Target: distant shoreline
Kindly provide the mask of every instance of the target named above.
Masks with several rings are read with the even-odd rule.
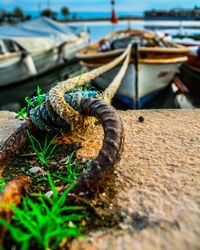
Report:
[[[110,21],[110,18],[79,18],[75,19],[55,19],[55,21],[62,22],[92,22],[90,21],[94,22],[93,21],[97,22],[106,21]],[[119,21],[123,21],[126,20],[124,21],[132,20],[130,21],[135,20],[144,20],[144,18],[143,17],[133,16],[122,16],[124,17],[119,17],[118,19]]]
[[[87,22],[98,22],[107,21],[111,22],[111,19],[107,17],[105,18],[97,17],[99,18],[68,18],[64,19],[52,18],[51,19],[57,22],[64,23],[69,23],[74,22],[72,23]],[[135,16],[123,16],[118,18],[119,21],[143,21],[144,19],[143,17]],[[23,21],[18,22],[20,21],[3,22],[0,23],[0,27],[2,25],[10,24],[11,25],[23,22],[28,20],[23,20]],[[34,17],[30,19],[29,20],[33,19],[37,19],[39,16],[38,17]]]
[[[159,20],[146,20],[142,17],[138,16],[122,16],[118,18],[119,22],[119,23],[132,21],[145,22],[146,24],[146,28],[151,30],[158,29],[172,29],[176,28],[176,26],[180,28],[180,25],[182,28],[189,29],[187,28],[195,29],[199,29],[200,27],[200,21],[182,20],[163,20],[165,19]],[[60,18],[59,19],[55,18],[51,20],[53,20],[60,23],[73,23],[78,25],[80,23],[98,23],[96,24],[104,23],[108,23],[112,24],[110,18],[106,17],[99,17],[97,18],[68,18],[64,19]],[[29,20],[25,20],[23,21],[0,22],[0,26],[7,25],[13,25],[24,22]],[[36,19],[40,17],[38,16],[31,19]]]

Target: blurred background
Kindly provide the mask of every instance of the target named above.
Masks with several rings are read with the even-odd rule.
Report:
[[[0,110],[4,109],[17,111],[25,105],[24,97],[31,97],[36,94],[37,85],[41,87],[42,92],[46,92],[53,86],[59,82],[79,74],[88,70],[88,67],[83,66],[76,54],[90,44],[98,41],[110,33],[120,31],[133,29],[146,30],[151,31],[158,35],[163,34],[176,42],[189,48],[191,57],[188,62],[183,64],[177,72],[176,77],[171,79],[169,84],[154,98],[152,98],[140,108],[184,108],[199,107],[199,101],[200,97],[198,84],[200,80],[199,45],[200,47],[200,6],[199,0],[172,0],[146,0],[142,1],[124,0],[69,0],[65,1],[61,0],[0,0]],[[129,108],[116,98],[113,102],[116,107],[122,109]]]

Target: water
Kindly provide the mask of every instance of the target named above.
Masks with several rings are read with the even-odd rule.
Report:
[[[39,76],[37,76],[33,78],[22,82],[18,84],[14,84],[7,86],[9,87],[0,88],[0,110],[4,110],[17,111],[26,104],[24,100],[24,98],[27,96],[31,97],[37,94],[36,93],[37,86],[40,86],[42,90],[42,93],[48,92],[50,88],[54,86],[59,82],[75,76],[80,74],[82,68],[80,64],[76,62],[73,63],[64,65],[56,69],[38,77]]]
[[[79,12],[71,11],[68,17],[69,19],[72,18],[76,17],[78,19],[86,19],[103,18],[110,18],[111,16],[111,11],[103,12],[96,12],[92,11]],[[142,12],[124,11],[117,11],[118,17],[129,16],[137,16],[142,17],[143,15],[143,13]],[[25,11],[26,16],[27,15],[31,15],[33,19],[40,16],[40,12],[38,11]],[[58,19],[62,19],[63,17],[61,12],[59,11],[57,11],[57,17]]]
[[[130,21],[121,21],[116,25],[112,25],[110,21],[86,22],[87,21],[77,22],[72,22],[68,25],[79,26],[83,25],[89,28],[91,36],[91,41],[93,42],[114,31],[127,29],[129,27],[136,29],[144,29],[148,25],[152,26],[153,25],[166,27],[169,26],[176,27],[176,29],[157,29],[160,31],[164,31],[170,34],[175,34],[180,32],[184,34],[199,33],[200,25],[200,21],[153,21],[135,20]],[[72,18],[75,14],[77,19],[81,19],[102,18],[111,18],[111,11],[108,12],[71,12],[68,18]],[[137,16],[142,17],[143,13],[142,12],[122,11],[118,11],[117,13],[119,17],[128,16]],[[39,17],[40,13],[37,11],[26,11],[26,14],[30,14],[34,18]],[[183,27],[189,27],[191,26],[195,26],[199,28],[199,29],[192,29],[188,28],[184,29]],[[63,18],[61,13],[57,11],[58,15],[56,18],[61,19]],[[181,27],[178,30],[177,27]]]
[[[70,25],[77,26],[82,26],[82,25],[88,28],[90,32],[91,43],[92,42],[97,41],[106,35],[114,31],[124,30],[128,28],[137,29],[144,29],[148,25],[156,27],[158,26],[159,27],[157,30],[155,27],[154,31],[164,32],[173,35],[179,33],[186,35],[200,33],[200,22],[198,21],[165,21],[167,22],[159,21],[152,21],[136,20],[133,20],[129,21],[119,21],[118,25],[113,25],[112,23],[108,21],[90,22],[71,22]],[[169,26],[174,28],[175,29],[170,28],[169,30],[168,28]],[[189,28],[191,27],[196,27],[194,28]],[[160,28],[160,26],[164,27]]]

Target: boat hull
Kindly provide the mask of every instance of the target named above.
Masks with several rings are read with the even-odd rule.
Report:
[[[158,94],[162,90],[168,86],[171,80],[179,67],[180,67],[181,63],[179,61],[178,63],[158,64],[150,64],[140,63],[138,66],[138,98],[137,107],[140,108],[148,102]],[[136,94],[135,73],[136,75],[134,64],[129,64],[127,71],[123,80],[116,94],[117,98],[132,109],[136,108]],[[99,87],[103,89],[107,88],[114,78],[120,69],[120,65],[96,78],[94,81]]]
[[[21,51],[12,55],[7,58],[2,58],[0,61],[0,87],[4,87],[11,84],[22,81],[34,76],[45,73],[61,65],[74,59],[77,52],[87,46],[89,42],[88,36],[86,36],[78,40],[74,43],[64,45],[62,49],[58,47],[48,50],[44,51],[44,50],[35,51],[29,54],[27,57],[23,58]],[[28,61],[27,59],[28,56]]]
[[[171,42],[168,42],[155,44],[155,35],[147,31],[137,30],[128,30],[124,31],[113,32],[101,40],[91,45],[87,48],[76,55],[83,65],[87,66],[90,70],[106,64],[114,60],[124,52],[130,41],[127,37],[134,37],[141,38],[148,37],[146,44],[138,43],[137,52],[133,46],[131,53],[128,69],[116,94],[116,97],[126,104],[131,108],[140,108],[153,98],[168,85],[183,62],[187,61],[187,57],[189,49]],[[105,89],[112,81],[119,71],[121,65],[120,65],[98,77],[94,80],[100,88]],[[134,64],[138,64],[137,78],[136,75]],[[137,54],[137,62],[135,62],[136,58],[136,52]],[[118,43],[116,42],[119,37]],[[136,79],[138,79],[136,84]]]
[[[185,64],[184,63],[180,69],[180,74],[179,76],[184,85],[185,85],[194,97],[200,98],[200,68],[195,67],[190,65],[191,64],[186,63]]]
[[[23,58],[21,54],[15,56],[8,59],[7,60],[6,67],[2,67],[5,63],[3,59],[0,63],[0,73],[1,77],[0,82],[0,87],[3,87],[13,83],[22,81],[47,71],[54,68],[55,67],[62,63],[57,63],[57,54],[53,51],[55,50],[51,50],[44,52],[44,51],[32,54],[33,55],[28,55],[27,58]]]
[[[17,56],[7,58],[6,60],[0,61],[0,87],[2,87],[7,85],[18,80],[18,79],[23,80],[31,76],[31,75],[27,69],[26,64],[22,62],[21,57],[21,55],[15,55]]]
[[[63,53],[63,59],[66,61],[68,61],[74,58],[77,52],[81,50],[89,45],[89,36],[90,35],[86,34],[84,36],[78,39],[75,43],[67,44],[64,46]]]

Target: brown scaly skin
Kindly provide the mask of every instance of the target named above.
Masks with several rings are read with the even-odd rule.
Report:
[[[22,197],[27,191],[31,183],[31,182],[30,178],[26,177],[18,177],[12,180],[7,183],[4,189],[0,194],[0,218],[6,220],[4,221],[10,222],[13,215],[13,211],[11,210],[9,206],[12,204],[16,206],[20,204]],[[6,231],[6,230],[4,227],[0,226],[0,246],[2,245],[4,236]]]
[[[92,161],[90,169],[86,172],[81,175],[72,191],[75,194],[83,196],[89,194],[89,193],[98,191],[102,187],[106,180],[111,177],[115,169],[117,163],[120,159],[120,155],[123,149],[124,144],[123,143],[124,139],[123,128],[121,120],[116,111],[113,107],[104,101],[96,99],[89,98],[87,99],[82,99],[82,114],[89,116],[95,116],[101,123],[103,127],[104,131],[104,136],[103,145],[101,149],[97,158]],[[66,187],[60,189],[61,193]]]

